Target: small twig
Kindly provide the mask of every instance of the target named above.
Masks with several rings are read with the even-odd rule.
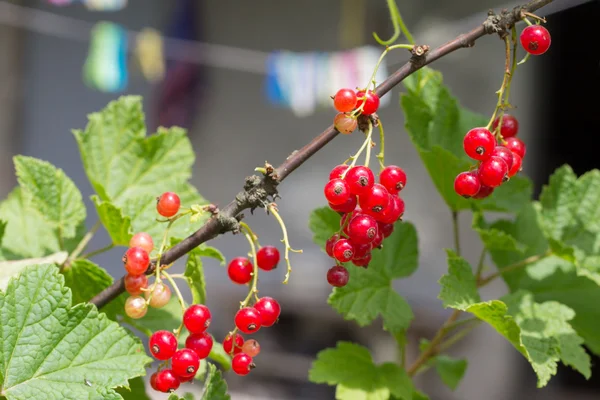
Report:
[[[79,258],[88,259],[94,256],[105,252],[110,250],[116,246],[112,243],[100,249],[98,249],[84,254]]]
[[[478,281],[478,287],[482,287],[487,285],[495,279],[501,276],[506,273],[514,271],[527,266],[544,258],[549,256],[551,253],[551,251],[547,251],[546,253],[532,256],[510,265],[505,267],[490,275]]]
[[[269,212],[273,215],[280,225],[282,231],[283,237],[282,241],[285,247],[284,256],[285,261],[286,259],[287,269],[286,274],[284,279],[283,284],[287,284],[289,281],[289,279],[292,269],[289,257],[289,252],[301,253],[303,252],[301,249],[297,250],[291,248],[288,237],[287,229],[283,220],[278,212],[276,205],[272,202],[268,207]]]
[[[485,258],[487,253],[487,249],[484,247],[482,250],[477,266],[476,272],[475,275],[475,281],[479,281],[480,278],[483,271]]]
[[[455,251],[457,255],[461,254],[460,240],[459,223],[459,217],[458,219],[459,213],[456,211],[452,211],[452,218],[453,232]]]
[[[84,236],[73,251],[66,260],[61,267],[61,271],[65,267],[70,265],[81,253],[92,239],[94,235],[101,226],[101,222],[98,220],[88,232]]]

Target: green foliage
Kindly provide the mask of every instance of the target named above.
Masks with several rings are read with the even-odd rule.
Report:
[[[83,304],[72,306],[71,292],[64,284],[64,280],[54,265],[37,265],[26,269],[10,282],[5,292],[0,292],[0,332],[2,339],[0,358],[0,370],[3,376],[1,390],[8,400],[14,399],[35,398],[41,393],[47,393],[54,398],[68,399],[95,398],[121,399],[113,388],[128,385],[128,379],[145,374],[144,366],[152,360],[146,355],[140,342],[91,305]]]
[[[55,264],[59,265],[63,263],[67,260],[68,254],[67,252],[59,252],[48,256],[32,259],[26,259],[0,262],[0,290],[5,290],[11,277],[15,276],[30,265],[45,264]]]
[[[122,210],[112,203],[108,201],[101,201],[99,197],[93,194],[92,199],[96,209],[99,219],[105,228],[115,246],[128,246],[130,240],[132,236],[131,217],[124,216]]]
[[[511,181],[496,189],[493,195],[483,201],[465,199],[457,195],[453,188],[454,179],[459,173],[467,170],[474,162],[466,156],[462,147],[463,138],[467,131],[477,126],[486,126],[488,121],[483,117],[460,107],[457,101],[450,93],[449,89],[443,85],[441,73],[428,68],[424,68],[404,80],[407,92],[401,95],[401,104],[405,115],[407,132],[420,155],[438,191],[451,210],[455,211],[473,209],[471,208],[494,211],[512,211],[520,209],[530,200],[532,190],[530,180],[522,177],[512,177]]]
[[[407,329],[413,317],[412,310],[404,298],[394,291],[391,285],[395,279],[411,275],[418,266],[418,247],[416,231],[413,225],[409,223],[398,223],[392,235],[386,239],[383,249],[374,251],[373,256],[368,269],[349,267],[350,279],[346,286],[334,289],[327,302],[347,319],[356,321],[359,325],[364,326],[369,324],[380,315],[382,316],[384,329],[393,333],[400,332]],[[322,208],[314,211],[310,217],[310,226],[313,231],[315,241],[323,246],[326,239],[339,229],[339,215],[327,208]]]
[[[119,388],[116,390],[121,396],[124,400],[152,400],[148,396],[146,392],[145,384],[143,378],[138,377],[129,380],[129,388]]]
[[[463,359],[457,359],[444,355],[439,355],[434,358],[433,362],[437,373],[441,379],[450,389],[455,390],[462,379],[467,368],[467,360]]]
[[[223,380],[220,370],[219,372],[213,364],[209,364],[209,372],[207,377],[203,397],[202,395],[202,400],[230,400],[230,397],[227,393],[227,383]]]
[[[404,400],[410,400],[414,389],[411,381],[406,372],[397,365],[392,363],[386,363],[379,365],[374,364],[370,353],[366,348],[356,344],[347,342],[338,342],[336,348],[327,349],[320,352],[309,373],[309,381],[316,383],[324,383],[330,385],[337,385],[336,394],[336,400],[374,400],[387,399],[392,395],[396,398]]]

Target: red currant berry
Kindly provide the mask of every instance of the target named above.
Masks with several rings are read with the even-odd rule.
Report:
[[[331,257],[334,257],[333,252],[333,248],[335,244],[339,239],[340,241],[340,235],[336,233],[327,240],[325,246],[326,253]]]
[[[385,187],[381,184],[377,183],[372,186],[372,187],[366,194],[360,195],[358,201],[361,208],[364,212],[374,216],[383,212],[388,206],[390,202],[390,198],[389,193]]]
[[[239,310],[236,314],[234,319],[236,326],[240,331],[244,333],[249,334],[256,332],[261,328],[261,318],[260,314],[256,308],[252,307],[246,307]]]
[[[241,352],[241,348],[244,344],[244,340],[243,336],[237,333],[235,335],[235,347],[234,349],[233,339],[231,335],[229,334],[226,336],[223,342],[223,347],[224,351],[228,354],[231,354],[233,348],[233,354],[237,354]]]
[[[141,290],[146,288],[148,283],[148,279],[146,275],[142,274],[143,275],[133,275],[127,274],[124,279],[124,283],[125,289],[130,295],[136,296],[142,294],[143,290]]]
[[[350,239],[355,243],[362,244],[371,243],[375,238],[377,234],[377,222],[372,216],[364,214],[360,214],[353,218],[348,225],[348,230]]]
[[[165,306],[170,300],[171,296],[171,291],[169,287],[163,283],[158,283],[154,288],[153,292],[147,291],[145,292],[145,296],[148,301],[149,298],[149,305],[154,308],[161,308]]]
[[[331,180],[325,185],[324,192],[326,198],[328,202],[334,205],[339,205],[343,204],[347,201],[350,196],[350,191],[348,183],[340,178],[335,179]]]
[[[201,333],[189,335],[186,341],[185,347],[189,349],[194,351],[197,355],[199,359],[203,359],[207,358],[211,351],[213,346],[213,339],[211,335],[206,332]]]
[[[332,169],[329,175],[329,179],[332,180],[332,179],[341,178],[342,174],[347,170],[348,170],[349,166],[344,164],[340,164],[342,165],[338,165]]]
[[[249,282],[252,278],[253,266],[249,259],[244,257],[236,257],[229,262],[228,269],[228,275],[231,281],[238,284],[245,284]]]
[[[378,228],[378,232],[375,238],[371,244],[372,248],[373,249],[380,248],[380,247],[382,244],[384,239],[383,234]]]
[[[503,146],[496,146],[493,151],[491,156],[495,156],[499,157],[505,161],[509,170],[511,169],[513,162],[513,152],[507,148]]]
[[[335,109],[340,112],[349,112],[353,110],[356,105],[357,100],[357,96],[355,91],[351,89],[345,88],[339,90],[335,95],[333,100]]]
[[[377,111],[379,107],[380,103],[380,99],[378,95],[372,91],[368,91],[366,94],[365,91],[360,91],[356,94],[358,99],[356,104],[356,108],[358,108],[364,104],[364,106],[362,110],[362,114],[367,116],[371,115]]]
[[[148,307],[147,306],[146,301],[143,297],[139,296],[131,296],[126,299],[125,306],[125,311],[126,315],[133,319],[139,319],[143,317],[147,312]]]
[[[476,172],[463,172],[458,174],[454,182],[454,189],[457,194],[465,198],[470,198],[476,195],[479,191],[481,187],[481,184],[478,177]]]
[[[478,193],[474,196],[472,197],[475,199],[481,199],[485,198],[489,196],[493,193],[494,189],[493,187],[485,186],[486,185],[481,185],[481,187]]]
[[[393,233],[394,229],[394,224],[392,223],[388,223],[378,222],[378,231],[382,232],[384,238],[388,237]]]
[[[474,128],[467,132],[463,141],[463,146],[467,155],[473,159],[482,161],[490,157],[496,145],[496,140],[492,133],[485,128],[477,127],[479,128]]]
[[[168,369],[157,372],[156,376],[155,381],[156,390],[165,393],[169,393],[173,392],[179,388],[180,384],[180,379],[176,375],[171,369]]]
[[[153,390],[157,391],[159,390],[156,384],[156,380],[158,373],[159,372],[155,372],[151,375],[150,380],[150,384]]]
[[[540,25],[527,26],[521,33],[520,40],[522,47],[529,53],[533,55],[540,55],[545,53],[549,48],[551,44],[551,37],[549,31],[544,27]]]
[[[382,212],[378,221],[385,223],[392,224],[401,219],[404,213],[405,209],[405,204],[402,198],[396,195],[390,195],[390,203],[388,207]]]
[[[180,205],[180,199],[178,195],[172,192],[164,192],[157,200],[157,210],[159,214],[163,216],[168,218],[174,216],[179,211]]]
[[[351,212],[344,214],[340,220],[340,227],[347,227],[352,219],[357,216],[363,214],[359,206],[357,209],[356,209]],[[343,231],[347,234],[346,230]]]
[[[153,333],[149,341],[149,348],[151,353],[156,359],[161,360],[166,360],[172,357],[177,350],[178,343],[176,338],[174,334],[168,331],[164,330],[160,330]]]
[[[367,268],[372,258],[372,254],[370,253],[367,254],[367,255],[362,258],[358,259],[353,259],[352,262],[355,266],[366,268]]]
[[[501,185],[507,178],[508,168],[505,162],[500,158],[494,156],[482,162],[481,163],[478,170],[478,177],[481,184],[486,186],[493,187],[497,187]]]
[[[330,285],[336,287],[341,287],[345,286],[348,282],[349,278],[348,272],[346,268],[342,266],[334,266],[328,270],[327,275],[327,280]]]
[[[270,297],[262,297],[254,304],[254,308],[259,312],[262,327],[269,327],[273,325],[278,319],[281,312],[281,308],[278,302],[274,299]]]
[[[232,360],[232,370],[238,375],[244,376],[248,374],[256,366],[253,362],[252,357],[244,353],[239,353],[234,356]]]
[[[208,307],[202,304],[194,304],[189,307],[185,312],[183,316],[183,322],[188,331],[193,334],[202,333],[206,331],[210,325],[211,321],[211,313]]]
[[[329,205],[331,209],[337,212],[341,212],[345,213],[353,211],[356,207],[358,202],[357,200],[357,196],[353,195],[351,195],[345,203],[340,205],[334,205],[330,203],[329,204]]]
[[[277,248],[273,246],[264,246],[259,249],[257,253],[257,261],[258,267],[266,271],[272,270],[276,268],[280,259],[280,254]]]
[[[134,234],[129,243],[130,248],[134,247],[138,247],[144,249],[147,253],[151,253],[154,247],[153,239],[148,233],[144,232],[141,232]]]
[[[260,345],[257,340],[251,339],[246,341],[245,341],[242,347],[242,352],[247,355],[251,357],[256,357],[260,352]]]
[[[338,113],[334,118],[334,126],[336,130],[343,134],[351,134],[357,128],[358,124],[356,119],[345,113]]]
[[[147,252],[141,248],[137,247],[132,247],[127,250],[123,257],[123,261],[125,265],[125,268],[130,275],[140,275],[144,274],[148,267],[150,262],[149,256]]]
[[[337,241],[333,247],[333,253],[335,259],[341,262],[347,262],[351,260],[353,256],[354,252],[353,246],[348,239],[342,238]]]
[[[399,166],[391,165],[384,168],[381,172],[379,178],[381,184],[387,189],[390,194],[396,194],[400,191],[405,187],[407,178],[405,173]]]
[[[513,158],[513,162],[512,166],[509,171],[508,176],[512,177],[522,170],[522,159],[517,153],[513,152],[512,153]]]
[[[344,179],[348,183],[350,191],[353,195],[361,195],[369,192],[369,191],[373,186],[375,182],[375,178],[373,173],[371,169],[365,166],[355,166],[348,171]]]
[[[373,247],[371,243],[366,243],[368,244],[353,244],[354,250],[355,248],[353,259],[356,258],[361,258],[365,256],[369,253],[370,253]]]
[[[173,371],[177,376],[185,378],[195,375],[199,367],[200,359],[196,353],[196,352],[188,348],[183,348],[185,349],[178,350],[173,356],[171,360],[171,367]]]
[[[515,137],[511,137],[511,138],[506,139],[506,143],[505,146],[513,152],[520,156],[522,159],[525,157],[526,151],[526,146],[523,141]]]
[[[512,137],[517,135],[519,126],[518,121],[513,115],[504,114],[502,118],[502,123],[500,129],[500,133],[503,138],[507,138]],[[493,126],[494,131],[498,125],[500,117],[495,119]]]

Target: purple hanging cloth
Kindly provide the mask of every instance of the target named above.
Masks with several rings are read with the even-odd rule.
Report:
[[[198,64],[184,61],[172,60],[167,60],[166,65],[167,69],[164,80],[158,87],[155,120],[155,127],[162,126],[166,127],[179,126],[189,130],[193,123],[201,96],[201,91],[204,80],[203,68]],[[172,23],[166,32],[165,36],[181,39],[199,41],[201,33],[198,24],[198,10],[197,5],[202,4],[194,0],[178,0],[174,11]],[[168,41],[165,45],[165,53],[168,54]]]

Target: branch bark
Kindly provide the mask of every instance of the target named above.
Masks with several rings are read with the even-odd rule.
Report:
[[[246,209],[252,209],[264,206],[268,198],[277,195],[277,185],[311,157],[336,137],[339,132],[331,125],[301,149],[292,153],[272,174],[261,179],[256,176],[246,178],[246,184],[243,191],[238,194],[235,200],[229,203],[199,229],[181,242],[167,251],[162,258],[163,265],[172,263],[203,243],[214,238],[220,234],[238,229],[238,220],[243,217],[239,214]],[[554,0],[532,0],[525,5],[516,7],[511,10],[503,10],[499,15],[491,12],[487,19],[480,25],[472,30],[420,56],[413,55],[410,60],[401,67],[378,86],[375,91],[379,96],[383,96],[414,72],[446,55],[459,49],[473,46],[476,40],[488,34],[498,33],[501,37],[507,34],[509,29],[520,20],[522,11],[534,12]],[[89,301],[100,308],[124,292],[124,282],[122,277]],[[156,267],[152,264],[146,274],[151,274]]]

